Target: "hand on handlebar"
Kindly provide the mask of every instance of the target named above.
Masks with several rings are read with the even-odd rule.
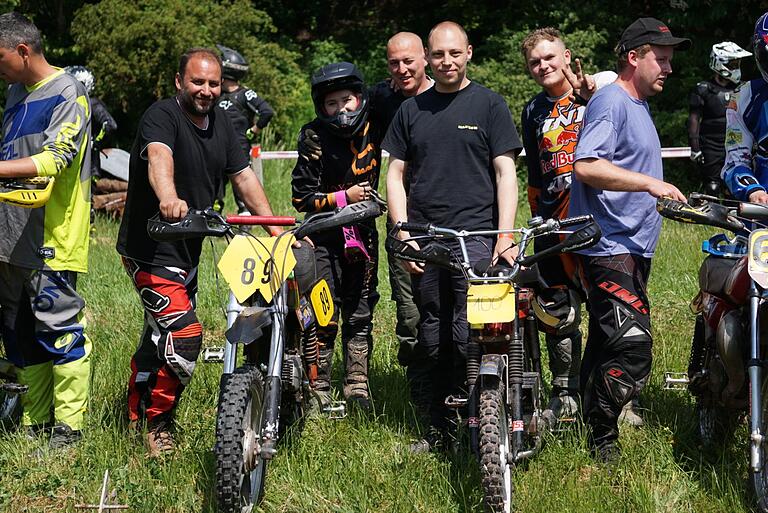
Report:
[[[359,202],[370,199],[373,189],[368,181],[365,181],[354,185],[346,190],[346,195],[350,204]]]
[[[759,190],[751,193],[748,198],[749,202],[763,204],[768,204],[768,193]]]
[[[178,221],[187,215],[189,208],[185,200],[176,198],[172,200],[165,200],[160,202],[159,206],[161,217],[165,220],[172,222]]]
[[[682,203],[687,203],[687,199],[683,193],[675,186],[671,184],[658,179],[652,178],[647,188],[647,192],[656,198],[664,197],[668,197],[674,200],[684,202]]]
[[[504,237],[500,237],[495,245],[492,260],[492,265],[494,265],[498,262],[499,258],[506,260],[509,265],[514,265],[519,249],[512,238]]]
[[[424,271],[424,264],[422,264],[406,260],[400,260],[401,265],[408,273],[413,274],[422,274]],[[404,240],[410,238],[410,234],[404,231],[400,231],[398,237],[398,238],[402,240],[407,244],[418,250],[420,249],[418,244],[414,241],[410,240]]]

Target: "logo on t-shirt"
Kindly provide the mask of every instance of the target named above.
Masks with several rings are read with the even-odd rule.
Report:
[[[461,124],[457,126],[458,129],[463,130],[477,130],[479,129],[477,125],[471,125]]]
[[[51,259],[55,258],[55,249],[51,247],[41,247],[37,249],[38,256],[42,259]]]

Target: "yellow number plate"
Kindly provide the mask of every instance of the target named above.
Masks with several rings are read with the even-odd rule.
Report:
[[[768,288],[768,230],[763,229],[750,232],[749,245],[748,268],[749,276],[763,288]]]
[[[285,235],[279,238],[275,237],[263,237],[255,238],[237,234],[233,239],[222,256],[218,264],[218,268],[239,302],[243,302],[258,290],[264,297],[267,302],[271,302],[274,294],[282,284],[296,265],[296,261],[291,248],[295,238],[291,235]]]
[[[310,293],[311,303],[319,326],[327,326],[332,318],[334,310],[334,305],[328,284],[324,279],[320,279],[315,285]]]
[[[513,321],[516,315],[514,288],[511,284],[500,283],[498,284],[490,284],[470,285],[467,294],[467,316],[469,324],[480,324]]]

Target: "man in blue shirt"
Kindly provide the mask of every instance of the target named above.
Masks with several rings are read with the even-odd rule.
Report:
[[[639,18],[625,30],[617,47],[619,76],[616,82],[598,91],[588,104],[576,151],[574,169],[576,180],[572,185],[570,215],[593,214],[601,227],[603,236],[596,246],[580,251],[583,280],[588,293],[589,335],[582,364],[581,378],[585,420],[590,429],[589,443],[594,455],[602,461],[613,461],[619,457],[617,420],[624,404],[629,402],[651,370],[652,348],[649,305],[646,293],[646,285],[662,222],[655,208],[656,198],[664,195],[685,202],[685,196],[674,186],[663,181],[660,143],[645,99],[661,92],[666,80],[672,71],[671,61],[675,48],[685,49],[691,45],[689,39],[675,38],[661,21],[651,18]]]

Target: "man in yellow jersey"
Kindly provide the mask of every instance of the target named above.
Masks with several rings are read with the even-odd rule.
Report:
[[[0,328],[8,357],[18,368],[19,381],[30,388],[22,397],[23,423],[30,433],[37,434],[52,425],[50,447],[58,449],[80,440],[89,389],[91,344],[85,334],[84,301],[76,291],[76,274],[87,271],[90,200],[89,101],[83,85],[62,70],[51,66],[44,57],[39,30],[25,16],[11,12],[0,15],[0,78],[10,84],[3,116],[0,167],[0,180],[28,183],[33,176],[55,179],[49,200],[44,204],[30,209],[0,201]]]

